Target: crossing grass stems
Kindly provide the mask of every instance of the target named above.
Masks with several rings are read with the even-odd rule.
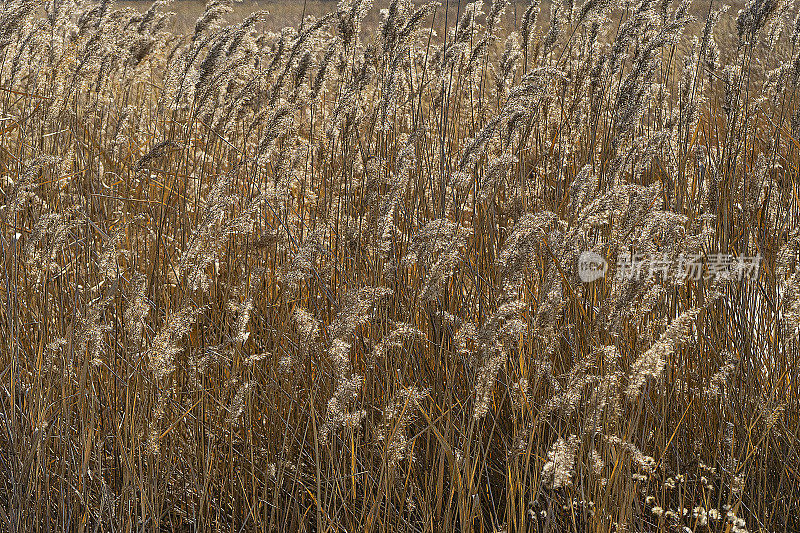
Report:
[[[0,32],[0,531],[797,531],[800,527],[798,332],[800,321],[798,198],[800,20],[792,0],[751,0],[737,12],[713,0],[532,1],[517,12],[504,1],[415,5],[406,0],[373,7],[368,0],[347,0],[275,32],[265,11],[228,23],[229,0],[212,0],[187,32],[178,31],[166,0],[140,10],[106,1],[2,0]],[[615,276],[617,259],[634,253],[667,258],[728,254],[761,258],[757,276],[744,279]],[[604,278],[587,284],[577,276],[578,256],[590,249],[611,265]]]

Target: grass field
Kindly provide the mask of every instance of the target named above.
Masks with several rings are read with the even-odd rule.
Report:
[[[0,532],[112,531],[417,532],[800,532],[800,301],[798,177],[800,165],[800,17],[792,1],[760,0],[727,9],[718,2],[665,1],[419,4],[409,2],[161,3],[3,0],[0,30]]]

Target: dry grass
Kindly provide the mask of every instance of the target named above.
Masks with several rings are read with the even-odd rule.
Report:
[[[5,0],[0,18],[0,519],[0,531],[547,531],[799,531],[800,509],[798,342],[800,299],[798,196],[800,29],[792,4],[763,2],[716,15],[718,4],[566,2],[537,6],[391,3],[385,17],[359,0],[305,4],[284,4],[280,15],[242,17],[223,0],[209,4],[191,25],[164,14],[181,4],[139,9],[104,4]],[[632,252],[679,260],[681,256],[761,256],[759,276],[742,280],[619,277],[620,260]],[[585,283],[578,275],[578,255],[589,249],[610,263],[605,278]]]

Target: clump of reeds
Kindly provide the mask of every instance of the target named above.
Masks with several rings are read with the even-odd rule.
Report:
[[[0,531],[672,531],[800,531],[800,414],[797,355],[800,321],[797,214],[800,113],[800,16],[790,0],[753,0],[729,9],[711,2],[674,1],[434,2],[343,0],[337,4],[306,4],[290,26],[276,27],[276,6],[253,14],[229,0],[211,0],[196,21],[181,20],[185,5],[156,2],[144,10],[103,0],[2,0],[0,34]],[[599,279],[582,279],[579,264],[584,251],[605,267]]]

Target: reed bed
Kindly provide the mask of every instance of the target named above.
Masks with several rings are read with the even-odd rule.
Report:
[[[213,0],[185,33],[163,0],[143,9],[91,1],[2,0],[0,33],[0,532],[56,531],[683,532],[800,532],[800,463],[798,155],[800,151],[800,19],[791,0],[753,0],[735,10],[712,0],[533,1],[515,14],[505,1],[414,5],[408,0],[373,7],[369,0],[344,0],[275,32],[263,11],[229,23],[233,3]],[[757,269],[737,278],[716,269],[718,257],[757,258]],[[635,254],[657,258],[670,268],[625,275]],[[580,267],[587,254],[608,269],[596,279],[585,280]],[[703,264],[697,277],[674,272],[690,256]]]

